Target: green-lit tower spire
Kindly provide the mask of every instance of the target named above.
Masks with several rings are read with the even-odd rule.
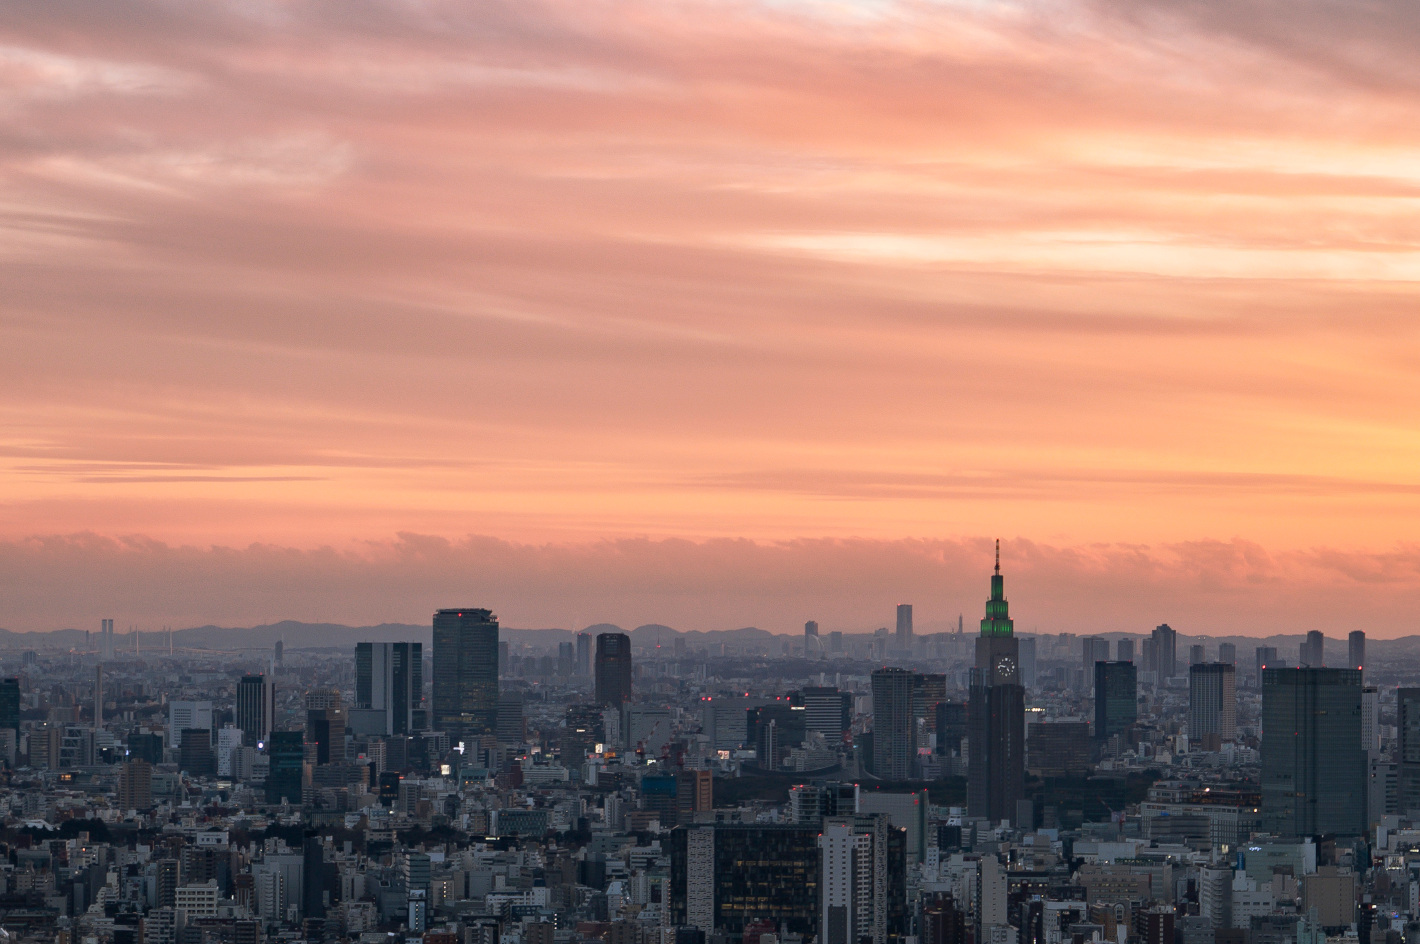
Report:
[[[991,597],[986,603],[985,617],[981,622],[980,635],[986,637],[1011,637],[1013,633],[1013,621],[1009,618],[1007,601],[1004,596],[1004,581],[1000,571],[999,552],[999,539],[997,539],[995,569],[991,579]]]

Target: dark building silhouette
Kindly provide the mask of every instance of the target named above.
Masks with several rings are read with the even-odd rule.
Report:
[[[1367,769],[1362,743],[1362,673],[1356,669],[1279,668],[1264,670],[1263,689],[1261,761],[1262,829],[1284,837],[1305,837],[1321,835],[1356,836],[1366,833]]]
[[[905,651],[912,648],[914,635],[913,614],[913,608],[911,604],[899,604],[896,608],[896,643],[898,648]]]
[[[1314,630],[1307,633],[1305,639],[1300,645],[1299,660],[1301,666],[1319,668],[1325,666],[1325,637],[1323,633]]]
[[[180,768],[193,777],[212,778],[216,777],[216,757],[212,747],[210,730],[205,728],[183,729],[180,734]]]
[[[274,684],[262,674],[243,676],[238,682],[235,701],[235,724],[243,733],[243,744],[252,747],[265,742],[270,733],[274,717]]]
[[[1347,667],[1364,670],[1366,654],[1366,636],[1364,631],[1358,630],[1351,632],[1348,637],[1348,658]]]
[[[306,742],[314,746],[314,761],[317,765],[344,764],[346,757],[345,743],[346,725],[346,712],[340,691],[317,691],[306,694],[307,721],[306,726]]]
[[[304,760],[304,731],[273,731],[268,741],[269,770],[265,785],[266,801],[271,804],[279,804],[283,799],[294,805],[300,804],[302,799]]]
[[[889,667],[876,670],[871,674],[871,682],[874,722],[872,744],[872,772],[882,780],[906,780],[912,778],[917,749],[914,698],[916,687],[916,676],[910,670]]]
[[[1099,661],[1094,664],[1094,737],[1102,741],[1114,735],[1127,732],[1137,721],[1137,670],[1131,661]]]
[[[968,705],[964,703],[942,701],[936,707],[935,715],[936,743],[936,752],[941,755],[960,755],[962,743],[968,736]]]
[[[422,643],[416,642],[373,643],[362,642],[356,645],[356,674],[355,701],[349,718],[352,729],[359,733],[388,736],[406,735],[426,728],[423,682]]]
[[[15,677],[0,679],[0,727],[8,727],[18,733],[20,726],[20,679]]]
[[[818,934],[821,866],[818,825],[708,824],[677,827],[671,834],[671,924],[741,936],[752,923],[766,920],[775,932],[781,928],[808,938]]]
[[[1398,734],[1396,755],[1398,780],[1397,812],[1405,816],[1420,814],[1420,688],[1399,688],[1397,692],[1397,724]]]
[[[802,689],[800,695],[805,711],[805,726],[807,731],[821,732],[830,748],[840,744],[849,732],[852,716],[852,697],[850,693],[841,691],[835,687],[823,687],[809,686]]]
[[[1221,743],[1234,740],[1236,736],[1236,669],[1231,663],[1199,663],[1190,667],[1189,739],[1203,746],[1203,750],[1219,750]]]
[[[436,730],[447,734],[453,745],[497,733],[499,626],[496,617],[487,609],[440,609],[433,618],[433,725]]]
[[[597,704],[608,707],[619,707],[632,699],[632,658],[630,637],[622,633],[601,633],[596,638],[595,669],[595,697]]]
[[[1018,801],[1024,798],[1025,749],[1024,714],[1024,690],[1019,681],[1019,653],[999,565],[999,541],[995,569],[991,579],[991,594],[976,642],[976,665],[971,674],[969,697],[968,811],[971,816],[985,817],[993,823],[1016,818]]]
[[[1145,668],[1154,671],[1160,680],[1174,677],[1177,673],[1177,634],[1167,623],[1158,625],[1151,635],[1152,649],[1152,663]]]

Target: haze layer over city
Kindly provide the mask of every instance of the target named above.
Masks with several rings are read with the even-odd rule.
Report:
[[[1420,14],[1406,2],[999,0],[132,0],[15,0],[0,18],[0,944],[1420,944],[1420,293]]]

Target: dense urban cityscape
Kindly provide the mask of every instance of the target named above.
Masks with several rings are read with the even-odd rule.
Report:
[[[1399,643],[1383,668],[1370,669],[1363,630],[1339,642],[1310,632],[1295,651],[1181,636],[1166,624],[1141,637],[1016,634],[997,553],[979,633],[914,634],[912,605],[898,606],[895,626],[867,634],[824,633],[810,620],[802,636],[693,648],[674,630],[508,633],[486,608],[438,609],[424,641],[354,641],[347,647],[208,650],[154,646],[104,620],[87,647],[6,653],[0,707],[6,809],[0,922],[11,940],[99,944],[252,944],[263,941],[421,941],[427,944],[1086,944],[1395,944],[1420,935],[1420,732],[1420,688],[1402,688],[1411,665]]]

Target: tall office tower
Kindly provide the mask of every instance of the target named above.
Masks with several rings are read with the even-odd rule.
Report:
[[[1140,648],[1140,661],[1144,672],[1157,673],[1157,648],[1155,639],[1151,636],[1142,638]]]
[[[273,652],[273,663],[275,667],[279,668],[284,666],[284,642],[279,639],[274,643]]]
[[[115,659],[115,643],[113,619],[101,619],[101,636],[99,650],[100,659],[106,662]]]
[[[346,759],[345,739],[347,716],[341,693],[335,690],[321,690],[307,693],[305,700],[307,715],[306,742],[314,746],[315,754],[316,765],[343,764]]]
[[[852,697],[850,693],[840,691],[835,687],[805,687],[801,693],[805,717],[805,730],[820,732],[830,748],[842,744],[849,732],[852,718]]]
[[[822,850],[819,941],[823,944],[883,944],[896,939],[899,930],[897,914],[905,915],[905,883],[895,883],[896,874],[906,870],[905,843],[892,841],[903,832],[893,827],[887,814],[830,817],[825,819],[819,843]]]
[[[1190,647],[1190,666],[1207,662],[1205,645],[1195,644]]]
[[[559,642],[556,671],[559,676],[569,676],[573,674],[575,666],[575,647],[573,642]],[[680,637],[676,639],[675,656],[680,659],[683,655],[683,641]]]
[[[911,604],[899,604],[896,608],[896,645],[901,650],[911,650],[913,643],[913,608]]]
[[[721,930],[738,940],[753,923],[765,921],[770,929],[782,928],[807,938],[818,934],[821,873],[820,826],[724,823],[681,826],[670,832],[670,920],[677,927],[697,927],[707,935]]]
[[[1262,829],[1283,837],[1309,837],[1317,835],[1356,836],[1365,833],[1367,788],[1366,758],[1361,746],[1362,673],[1354,669],[1301,668],[1271,668],[1264,670],[1263,689],[1261,763]]]
[[[1154,647],[1155,664],[1154,668],[1160,680],[1171,678],[1177,674],[1177,634],[1167,623],[1158,625],[1151,635]]]
[[[526,730],[524,712],[524,692],[513,690],[507,690],[500,693],[498,706],[497,725],[497,738],[500,743],[518,745],[526,739]]]
[[[592,673],[592,638],[589,633],[578,632],[575,639],[576,649],[577,674],[582,677],[590,677]]]
[[[433,617],[433,672],[432,701],[434,730],[448,734],[452,745],[496,734],[499,685],[498,677],[499,625],[495,616],[487,608],[439,609]]]
[[[1374,686],[1363,686],[1362,699],[1362,748],[1368,755],[1379,754],[1381,747],[1381,738],[1379,718],[1379,689]]]
[[[919,721],[929,721],[935,717],[935,706],[945,700],[947,687],[945,674],[937,673],[915,673],[913,681],[913,718]]]
[[[808,637],[819,638],[819,625],[817,621],[809,620],[804,625],[804,636]]]
[[[943,756],[961,755],[962,743],[968,738],[968,707],[965,703],[942,701],[936,707],[935,727],[936,733],[936,753]]]
[[[1190,666],[1189,740],[1203,745],[1205,750],[1219,750],[1222,742],[1232,742],[1236,736],[1236,667],[1230,663],[1201,663]]]
[[[1396,753],[1398,788],[1397,812],[1407,817],[1420,815],[1420,688],[1399,688],[1397,692],[1397,718],[1398,740]]]
[[[0,727],[9,728],[16,732],[17,738],[20,727],[20,680],[17,676],[0,679]]]
[[[152,807],[151,781],[152,767],[148,762],[140,759],[133,759],[125,762],[120,769],[116,801],[119,811],[135,810],[146,810]]]
[[[1301,666],[1319,668],[1325,666],[1324,648],[1325,636],[1319,631],[1312,630],[1307,633],[1304,641],[1300,644],[1299,660]]]
[[[873,774],[884,780],[906,780],[911,778],[916,751],[916,727],[913,709],[915,675],[910,670],[889,667],[876,670],[871,674],[871,682],[874,722],[872,749]]]
[[[300,804],[302,799],[304,760],[304,735],[302,731],[272,731],[268,740],[269,771],[265,784],[266,803],[279,804],[283,799],[292,804]]]
[[[1256,677],[1258,686],[1261,687],[1264,670],[1271,667],[1277,667],[1281,665],[1276,647],[1266,646],[1256,647],[1255,657],[1256,661]]]
[[[1224,642],[1219,644],[1219,650],[1218,661],[1236,665],[1237,659],[1236,644]]]
[[[1366,638],[1364,631],[1357,630],[1351,632],[1348,637],[1348,660],[1347,667],[1364,670],[1365,660]]]
[[[1109,661],[1109,641],[1102,637],[1089,636],[1081,638],[1082,648],[1082,663],[1087,674],[1087,679],[1093,675],[1094,667],[1097,662]]]
[[[1018,667],[1019,653],[1000,572],[998,540],[995,570],[991,579],[991,593],[976,644],[976,665],[971,674],[969,694],[969,731],[968,810],[970,816],[986,818],[993,823],[1017,818],[1017,802],[1024,798],[1025,745],[1024,728],[1024,690],[1019,681]]]
[[[238,682],[235,703],[235,715],[236,725],[243,733],[243,745],[254,747],[265,742],[270,733],[275,713],[274,686],[263,674],[243,676]]]
[[[618,707],[630,701],[632,696],[632,664],[631,639],[624,633],[602,633],[597,636],[595,662],[595,700],[601,706]]]
[[[196,777],[213,779],[216,775],[216,756],[212,746],[211,730],[207,728],[181,730],[180,743],[180,769]]]
[[[104,697],[103,686],[103,664],[99,663],[95,668],[94,700],[93,719],[95,729],[101,728],[103,724],[103,701]]]
[[[1094,736],[1101,741],[1114,735],[1127,732],[1137,721],[1137,669],[1131,661],[1097,661],[1094,666]]]
[[[356,675],[354,707],[348,711],[348,721],[352,732],[363,735],[384,736],[408,735],[427,728],[423,694],[423,646],[418,642],[377,643],[357,642],[355,657]]]
[[[1025,688],[1031,688],[1036,684],[1037,672],[1037,637],[1032,635],[1017,637],[1019,649],[1019,683]]]
[[[211,730],[213,726],[213,705],[210,700],[200,701],[181,700],[169,702],[169,714],[168,735],[170,744],[179,744],[181,732],[187,729],[205,728]]]
[[[1117,641],[1116,648],[1118,662],[1134,662],[1135,656],[1135,641],[1131,638],[1122,638]]]
[[[858,813],[860,792],[858,784],[839,782],[796,785],[790,789],[790,822],[803,825],[819,825],[824,817],[854,815]]]

